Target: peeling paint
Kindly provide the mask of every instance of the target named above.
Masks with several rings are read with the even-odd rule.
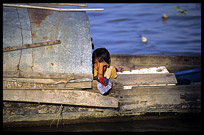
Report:
[[[32,38],[38,38],[38,37],[37,33],[32,33]]]
[[[52,14],[51,13],[49,10],[37,9],[39,10],[33,9],[28,9],[28,11],[30,18],[31,23],[35,23],[37,27],[40,27],[41,22],[46,19],[47,16]]]

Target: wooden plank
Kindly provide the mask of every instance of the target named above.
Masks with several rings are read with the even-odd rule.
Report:
[[[64,82],[66,83],[62,82],[50,83],[45,83],[31,82],[31,83],[19,81],[3,81],[3,89],[6,90],[32,90],[30,89],[38,90],[55,89],[79,89],[92,88],[92,82],[88,81],[80,82]]]
[[[63,79],[63,78],[68,80],[75,79],[84,78],[88,78],[93,79],[93,75],[91,74],[76,74],[72,73],[74,74],[64,73],[45,73],[35,72],[31,72],[15,71],[3,71],[3,77],[8,78],[33,78],[48,79]]]
[[[133,67],[134,69],[145,68],[161,66],[165,66],[170,73],[177,72],[183,70],[185,70],[200,67],[201,65],[201,56],[191,56],[173,55],[175,56],[167,55],[128,55],[116,54],[112,54],[111,57],[111,65],[116,66],[121,66]]]
[[[37,5],[35,4],[44,5],[60,5],[73,6],[87,7],[89,6],[87,4],[83,4],[69,3],[23,3],[26,4],[32,4]]]
[[[59,11],[103,11],[104,9],[104,8],[90,9],[74,9],[60,8],[47,7],[37,6],[33,6],[18,4],[3,4],[3,6],[16,7],[23,8],[27,8],[42,9],[50,10]]]
[[[117,97],[119,95],[132,96],[139,95],[137,96],[144,95],[156,95],[165,94],[170,95],[186,93],[190,94],[195,93],[201,93],[201,85],[199,84],[195,85],[181,85],[169,86],[161,87],[157,86],[153,87],[149,86],[150,87],[136,87],[131,90],[125,90],[117,91],[116,93]]]
[[[70,80],[65,78],[61,79],[47,79],[35,78],[37,79],[33,78],[5,78],[4,76],[3,81],[7,81],[10,82],[8,81],[19,82],[32,83],[36,83],[51,84],[62,83],[66,83]]]
[[[3,90],[3,101],[11,101],[30,102],[36,102],[58,104],[76,105],[85,106],[104,107],[118,108],[118,99],[114,98],[115,97],[104,96],[98,93],[88,92],[86,91],[72,90],[29,90]]]
[[[42,104],[44,103],[38,104],[34,103],[12,102],[3,102],[2,107],[3,105],[2,110],[4,111],[3,118],[3,125],[10,123],[11,124],[17,126],[18,121],[21,127],[23,123],[23,122],[28,123],[25,126],[29,124],[35,126],[32,124],[36,123],[35,127],[36,126],[39,126],[40,122],[43,122],[40,124],[47,123],[49,126],[52,121],[52,120],[56,119],[57,112],[59,112],[60,105],[56,104]],[[62,117],[60,117],[60,123],[61,123],[63,118],[63,123],[70,121],[75,122],[79,120],[87,120],[87,118],[97,118],[114,116],[119,115],[119,114],[117,109],[109,108],[88,107],[84,106],[75,106],[63,105],[63,108]]]
[[[26,49],[38,47],[46,46],[50,45],[54,45],[61,44],[61,41],[59,40],[54,40],[56,41],[51,41],[39,43],[30,44],[26,44],[17,46],[12,46],[3,48],[3,52],[14,51],[22,49]]]
[[[201,110],[201,85],[179,85],[181,86],[176,86],[156,87],[140,87],[134,88],[131,90],[116,91],[116,95],[119,100],[121,112],[122,113],[126,114],[127,113],[132,114],[132,115],[137,112],[145,112],[143,113],[150,112],[178,112],[182,113],[189,112],[200,112]]]
[[[172,73],[163,73],[159,74],[118,74],[117,81],[117,83],[119,83],[123,85],[145,85],[162,84],[176,84],[177,82],[175,75]]]

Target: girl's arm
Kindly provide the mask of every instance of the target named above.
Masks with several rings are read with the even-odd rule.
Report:
[[[98,64],[98,77],[104,77],[104,66],[108,66],[110,65],[105,62],[101,62],[99,63]]]

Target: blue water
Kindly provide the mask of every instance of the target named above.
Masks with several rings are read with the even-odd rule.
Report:
[[[108,49],[111,54],[151,54],[174,55],[201,55],[201,4],[199,3],[160,3],[114,3],[88,3],[88,8],[104,8],[104,11],[87,11],[90,23],[91,29],[90,27],[91,34],[95,48],[104,47]],[[188,11],[186,15],[185,14],[179,15],[179,12],[174,10],[178,6],[184,10],[186,9]],[[148,40],[147,43],[142,43],[141,36],[145,36]],[[162,16],[165,12],[169,17],[165,20],[162,19]]]

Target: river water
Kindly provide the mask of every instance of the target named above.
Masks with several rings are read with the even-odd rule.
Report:
[[[200,132],[201,130],[201,115],[193,114],[187,114],[183,115],[177,115],[145,116],[140,116],[144,118],[140,119],[136,116],[123,117],[107,118],[95,121],[90,119],[89,122],[81,123],[58,125],[58,128],[56,125],[50,126],[52,127],[48,126],[22,127],[8,127],[3,129],[3,131],[8,132]]]
[[[201,3],[96,3],[88,3],[88,8],[104,8],[104,11],[86,11],[89,17],[91,34],[95,48],[104,47],[108,49],[111,54],[146,54],[179,55],[201,55]],[[182,11],[187,10],[187,14],[181,13],[177,10],[173,10],[179,6]],[[147,38],[147,42],[143,43],[141,40],[142,35]],[[166,19],[162,19],[162,15],[165,13],[169,17]]]

